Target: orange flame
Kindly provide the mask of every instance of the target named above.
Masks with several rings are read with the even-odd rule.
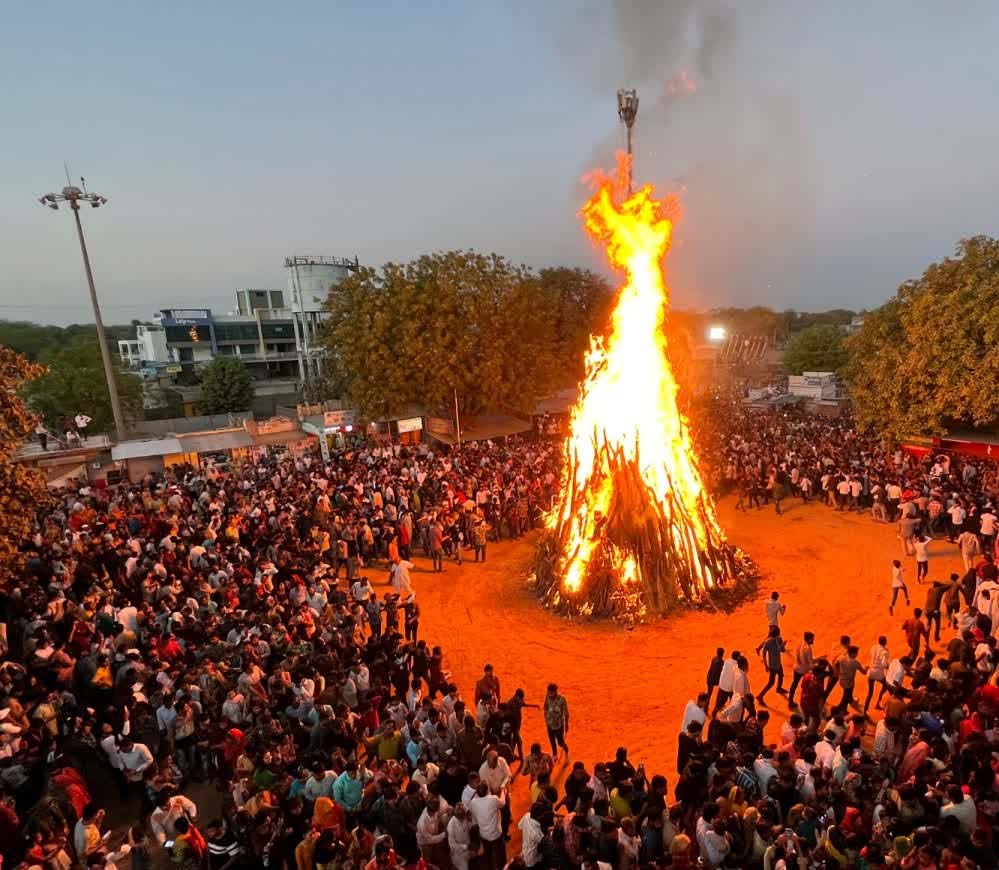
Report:
[[[571,414],[570,432],[566,442],[566,484],[548,522],[563,542],[559,565],[563,592],[573,596],[585,585],[588,567],[600,545],[607,546],[619,586],[641,581],[641,560],[601,539],[602,523],[613,508],[615,483],[605,447],[622,451],[626,462],[637,463],[652,500],[673,512],[677,521],[669,524],[672,550],[688,567],[702,592],[720,580],[709,560],[698,557],[712,546],[724,546],[724,537],[700,475],[686,422],[677,405],[678,387],[669,362],[664,324],[669,293],[661,264],[671,242],[676,200],[655,200],[652,187],[646,186],[626,198],[625,187],[630,167],[627,155],[619,154],[617,180],[597,172],[591,177],[595,192],[580,212],[589,235],[605,247],[611,264],[627,275],[613,315],[611,336],[605,341],[595,337],[586,358],[586,375],[580,386],[580,396]]]

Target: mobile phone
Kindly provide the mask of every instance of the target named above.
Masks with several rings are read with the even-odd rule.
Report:
[[[171,840],[167,840],[164,844],[165,848],[169,849],[173,847],[175,841]]]

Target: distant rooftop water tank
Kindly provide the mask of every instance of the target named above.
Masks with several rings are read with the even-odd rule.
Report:
[[[330,287],[338,284],[359,267],[357,257],[353,259],[329,256],[295,256],[286,258],[285,262],[288,278],[288,288],[291,307],[294,311],[316,312],[321,311]]]

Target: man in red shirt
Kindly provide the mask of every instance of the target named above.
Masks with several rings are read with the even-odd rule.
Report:
[[[927,626],[922,620],[922,608],[915,608],[912,616],[903,623],[902,629],[906,636],[909,645],[911,657],[915,660],[919,656],[919,651],[923,638],[926,638],[927,650],[929,647],[929,634]]]

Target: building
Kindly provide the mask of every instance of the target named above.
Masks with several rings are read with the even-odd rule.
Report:
[[[129,340],[119,340],[118,345],[119,356],[124,364],[131,369],[159,370],[170,365],[171,359],[167,346],[165,330],[159,325],[140,325],[136,326],[136,338]]]
[[[235,290],[236,304],[234,311],[219,315],[208,308],[164,308],[154,314],[154,325],[137,327],[137,339],[119,342],[119,353],[125,364],[152,377],[162,371],[191,376],[181,379],[191,383],[196,370],[218,357],[240,358],[256,381],[278,379],[305,380],[307,376],[321,374],[326,353],[319,343],[320,326],[326,317],[324,305],[329,290],[359,268],[359,260],[330,256],[296,256],[285,259],[289,289],[246,288]]]
[[[852,316],[850,323],[846,328],[847,335],[853,335],[859,332],[863,328],[865,320],[865,316],[862,314]]]
[[[837,380],[835,374],[831,372],[813,372],[807,371],[800,375],[792,375],[788,377],[788,393],[794,396],[811,399],[831,400],[837,398]]]
[[[213,313],[211,309],[162,309],[154,314],[154,321],[162,329],[169,364],[180,365],[182,373],[191,374],[216,358],[236,358],[245,363],[254,380],[277,378],[294,378],[298,372],[299,351],[291,313],[284,305],[283,290],[240,290],[236,292],[237,311],[221,315]]]

